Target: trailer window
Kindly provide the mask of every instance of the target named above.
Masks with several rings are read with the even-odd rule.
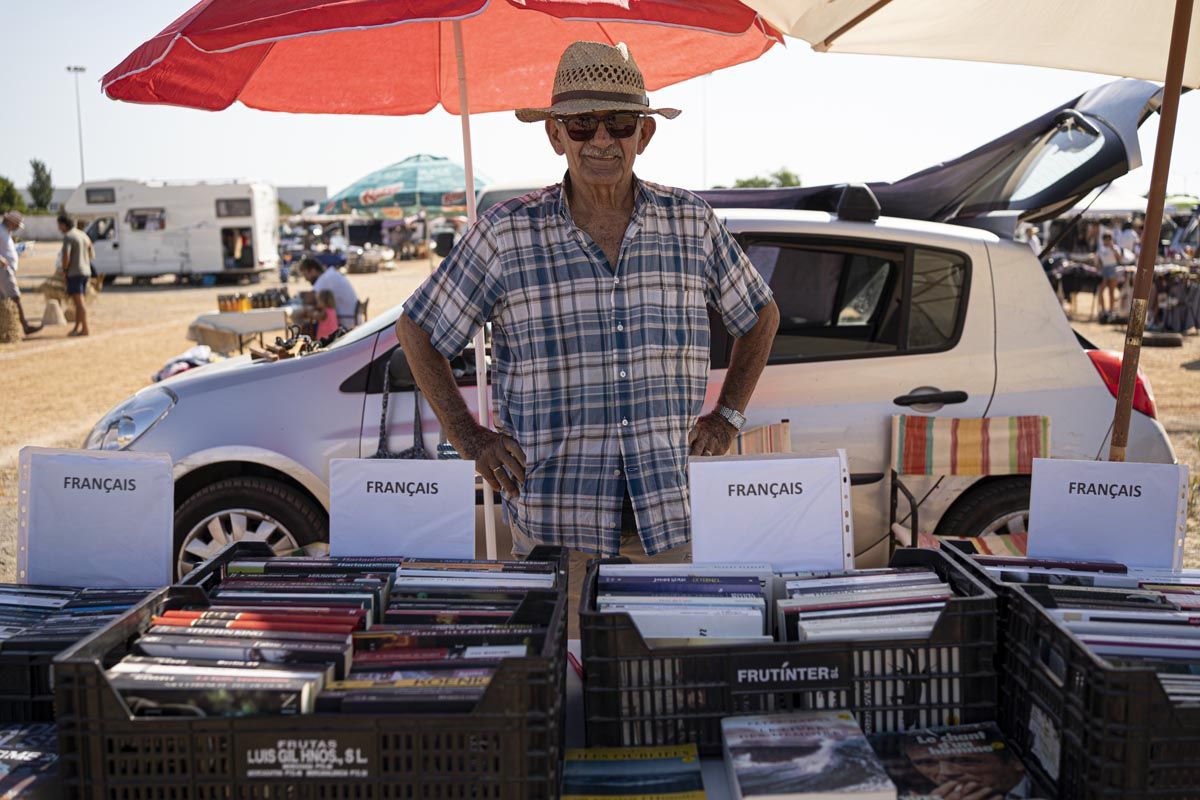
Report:
[[[155,231],[165,229],[165,209],[158,208],[156,209],[132,209],[127,213],[126,222],[133,231]]]
[[[216,199],[216,217],[248,217],[252,215],[251,199],[247,198],[234,198],[230,199]]]
[[[90,205],[93,204],[115,204],[115,188],[86,188],[85,193],[86,203]]]
[[[113,217],[103,217],[95,220],[87,227],[86,234],[93,242],[114,239],[115,227],[115,221]]]

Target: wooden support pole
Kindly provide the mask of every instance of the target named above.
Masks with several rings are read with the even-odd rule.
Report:
[[[1109,461],[1124,461],[1141,347],[1146,320],[1148,299],[1153,282],[1154,268],[1157,259],[1167,181],[1178,112],[1194,0],[1176,0],[1164,90],[1146,214],[1123,355],[1118,393],[1113,422]]]

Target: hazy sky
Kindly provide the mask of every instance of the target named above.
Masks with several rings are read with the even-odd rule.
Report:
[[[88,68],[80,81],[86,171],[90,179],[121,177],[180,179],[256,177],[280,184],[322,184],[334,192],[369,171],[419,152],[462,158],[459,119],[440,110],[421,117],[348,117],[261,112],[238,106],[216,113],[114,102],[100,95],[98,78],[191,5],[190,0],[36,0],[5,0],[3,34],[8,99],[0,145],[0,173],[23,187],[30,179],[29,159],[40,158],[50,165],[56,186],[75,186],[80,175],[72,78],[64,66],[75,63]],[[1111,78],[1088,74],[1013,66],[813,53],[804,42],[792,40],[757,61],[655,92],[652,103],[685,109],[677,120],[660,123],[656,137],[637,164],[640,176],[693,189],[788,166],[808,184],[858,180],[892,180],[961,153]],[[538,126],[520,124],[509,112],[472,117],[476,169],[496,182],[555,181],[563,169]],[[1200,193],[1200,96],[1183,97],[1169,190]],[[1124,179],[1124,185],[1141,193],[1148,187],[1156,117],[1141,128],[1145,166]]]

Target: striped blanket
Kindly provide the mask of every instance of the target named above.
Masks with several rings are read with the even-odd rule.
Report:
[[[1050,418],[1042,416],[1027,416],[984,418],[957,418],[895,415],[892,424],[893,469],[901,475],[977,475],[1030,474],[1032,467],[1032,459],[1050,455]]]

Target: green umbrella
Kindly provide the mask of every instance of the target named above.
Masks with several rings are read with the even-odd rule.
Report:
[[[463,166],[444,157],[422,154],[418,154],[364,176],[328,199],[321,206],[321,213],[347,213],[353,210],[382,213],[384,209],[398,208],[411,213],[421,209],[436,213],[457,211],[462,214],[466,206],[465,194],[466,176]],[[477,171],[474,176],[475,192],[479,191],[487,182]]]

